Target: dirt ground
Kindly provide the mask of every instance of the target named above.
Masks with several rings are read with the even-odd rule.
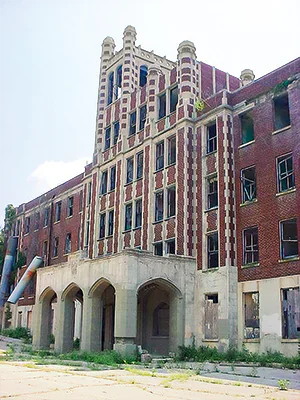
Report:
[[[0,365],[0,387],[1,399],[20,400],[118,400],[136,399],[141,400],[177,400],[206,400],[215,399],[219,400],[246,399],[292,400],[300,399],[300,390],[280,390],[276,387],[255,384],[247,382],[241,382],[194,375],[188,372],[181,373],[175,372],[164,372],[129,368],[129,370],[86,371],[73,367],[58,365],[38,365],[28,362],[22,362],[2,361]]]

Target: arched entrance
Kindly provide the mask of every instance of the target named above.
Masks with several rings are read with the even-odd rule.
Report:
[[[182,309],[182,297],[180,291],[171,283],[163,279],[154,279],[143,284],[138,290],[138,310],[137,333],[137,344],[139,344],[151,354],[168,355],[170,351],[176,351],[178,345],[183,343],[183,329],[184,317]]]
[[[57,317],[56,319],[57,309],[57,294],[53,289],[49,287],[49,288],[45,289],[41,295],[39,301],[41,304],[41,308],[40,345],[40,349],[49,349],[50,345],[54,343],[57,328],[56,323]]]
[[[113,349],[114,341],[115,310],[115,289],[108,280],[100,279],[91,288],[89,295],[92,299],[91,320],[91,342],[90,348],[94,351],[110,350]]]

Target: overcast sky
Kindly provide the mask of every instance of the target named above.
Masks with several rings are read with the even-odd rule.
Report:
[[[93,151],[99,67],[102,40],[109,35],[115,39],[117,50],[121,47],[124,28],[128,25],[135,25],[137,32],[137,44],[175,61],[178,44],[184,40],[192,40],[196,46],[198,59],[237,76],[246,68],[253,69],[257,78],[300,56],[300,0],[254,0],[250,1],[226,0],[197,1],[157,0],[146,1],[128,0],[0,0],[0,146],[1,150],[0,225],[3,225],[4,208],[9,202],[16,206],[33,198],[82,171],[86,161],[90,161]]]

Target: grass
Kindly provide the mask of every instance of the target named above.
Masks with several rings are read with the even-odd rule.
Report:
[[[23,339],[28,343],[31,341],[32,337],[29,329],[22,327],[16,327],[18,328],[10,329],[4,329],[0,330],[0,334],[4,336],[13,338],[18,339]]]

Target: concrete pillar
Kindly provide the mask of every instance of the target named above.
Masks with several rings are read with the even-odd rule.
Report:
[[[55,339],[55,351],[59,353],[63,353],[70,352],[73,348],[74,327],[75,317],[75,309],[73,300],[71,296],[66,296],[63,300],[58,300],[57,307],[58,314],[57,325],[58,329],[57,330],[57,336]]]
[[[179,346],[184,344],[184,301],[182,297],[172,296],[170,300],[170,304],[169,335],[169,352],[177,352]]]
[[[102,347],[102,321],[103,303],[99,296],[94,296],[92,297],[87,297],[84,302],[83,309],[83,324],[81,346],[81,350],[92,351],[97,352],[101,351]]]

